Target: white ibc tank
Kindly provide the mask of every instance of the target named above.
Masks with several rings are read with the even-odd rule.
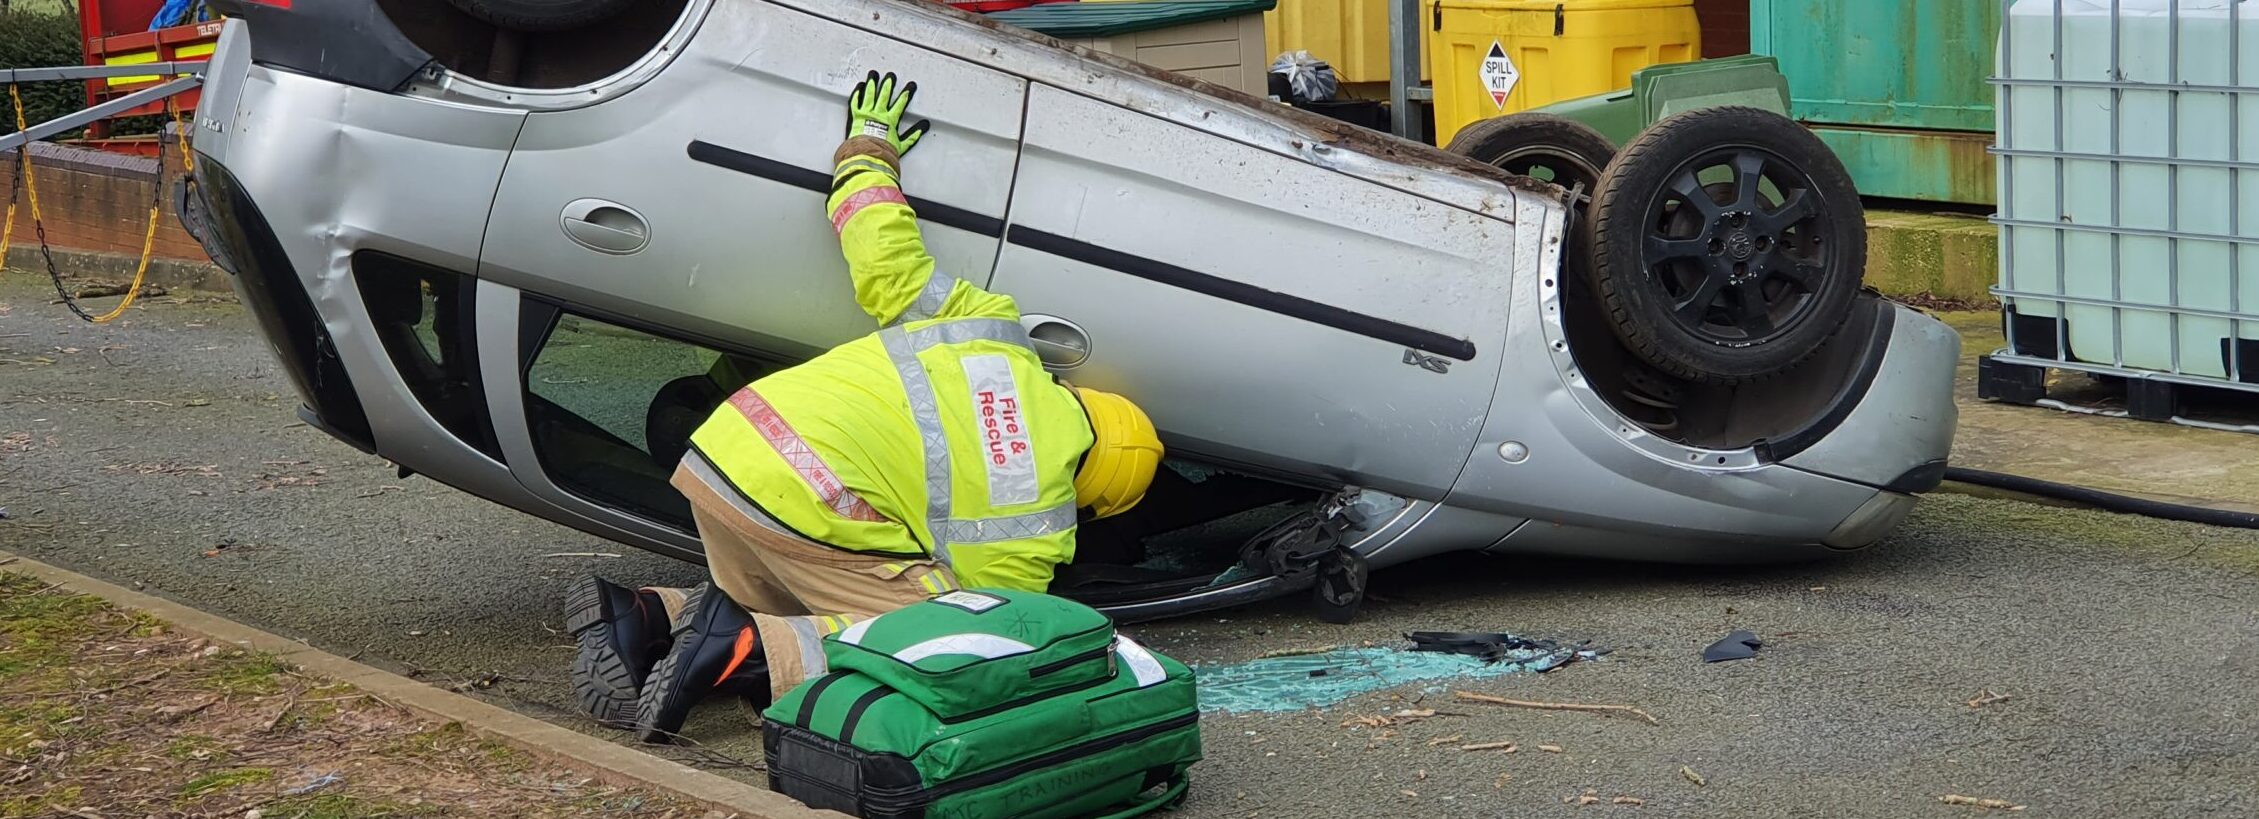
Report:
[[[1998,134],[2002,238],[2002,299],[2024,316],[2064,319],[2070,360],[2226,380],[2237,363],[2245,381],[2259,381],[2252,344],[2235,353],[2227,338],[2259,339],[2259,96],[2259,19],[2259,0],[2012,0],[2004,22],[1999,58]],[[2055,340],[2017,339],[2018,351],[2054,350]]]

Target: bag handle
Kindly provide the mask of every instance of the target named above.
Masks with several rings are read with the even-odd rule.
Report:
[[[1182,798],[1188,790],[1189,782],[1187,777],[1181,774],[1170,781],[1167,788],[1155,797],[1136,803],[1116,812],[1093,816],[1088,819],[1128,819],[1146,814],[1162,808]]]

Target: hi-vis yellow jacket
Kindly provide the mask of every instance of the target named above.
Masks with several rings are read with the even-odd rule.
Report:
[[[733,395],[692,437],[691,469],[719,472],[701,478],[731,488],[769,517],[806,539],[858,552],[930,557],[950,566],[962,586],[1044,591],[1057,564],[1072,560],[1077,514],[1072,478],[1094,437],[1075,395],[1047,373],[1029,343],[1014,301],[937,270],[897,181],[899,160],[882,140],[858,136],[839,149],[829,212],[847,259],[858,303],[884,328],[793,368],[762,378]]]

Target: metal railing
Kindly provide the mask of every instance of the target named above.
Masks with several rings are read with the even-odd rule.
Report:
[[[175,76],[171,80],[121,96],[73,113],[31,126],[25,130],[0,136],[0,153],[87,125],[102,119],[191,90],[199,86],[206,62],[148,62],[134,65],[72,66],[33,68],[0,69],[0,88],[24,82],[91,79],[121,76]]]

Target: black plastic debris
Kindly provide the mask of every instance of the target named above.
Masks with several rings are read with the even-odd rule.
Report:
[[[1705,663],[1711,663],[1752,658],[1756,656],[1757,649],[1764,644],[1749,630],[1737,630],[1705,649],[1702,656]]]

